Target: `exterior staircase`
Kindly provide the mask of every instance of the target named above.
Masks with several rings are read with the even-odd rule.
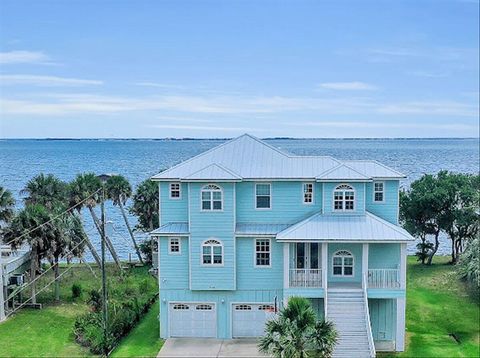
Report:
[[[371,336],[370,324],[366,304],[365,294],[363,290],[359,289],[333,289],[328,289],[327,312],[327,319],[334,323],[339,336],[336,348],[333,354],[333,358],[370,358],[375,357],[375,351],[373,347],[373,340]]]

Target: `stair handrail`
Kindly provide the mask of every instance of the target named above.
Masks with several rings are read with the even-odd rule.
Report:
[[[368,278],[367,274],[365,274],[363,280],[362,288],[363,288],[364,310],[365,315],[366,319],[366,326],[369,346],[370,356],[373,358],[377,357],[376,356],[376,352],[374,344],[373,337],[371,329],[371,324],[368,305],[367,290],[368,282]]]

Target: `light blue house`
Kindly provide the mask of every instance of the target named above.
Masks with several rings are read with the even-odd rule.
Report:
[[[328,156],[293,156],[249,135],[243,135],[175,166],[153,177],[160,187],[160,228],[151,233],[158,241],[161,337],[201,337],[236,338],[262,336],[265,321],[292,296],[303,296],[310,299],[319,316],[334,321],[340,334],[340,341],[335,352],[337,356],[374,356],[376,350],[404,351],[406,258],[406,243],[413,238],[398,225],[399,185],[402,174],[377,162],[369,160],[340,161]]]

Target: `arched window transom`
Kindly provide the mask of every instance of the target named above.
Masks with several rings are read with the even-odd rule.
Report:
[[[347,184],[343,184],[336,187],[334,191],[334,211],[353,211],[355,207],[355,192],[354,188]]]
[[[223,207],[223,194],[222,190],[218,185],[210,184],[203,187],[201,191],[201,207],[203,211],[221,211]]]
[[[345,276],[349,277],[354,275],[354,257],[351,252],[345,250],[341,250],[336,252],[333,256],[333,276]]]
[[[202,245],[202,265],[223,265],[223,246],[221,242],[217,240],[212,239],[205,241]]]

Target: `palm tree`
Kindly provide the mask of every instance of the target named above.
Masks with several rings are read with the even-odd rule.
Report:
[[[277,317],[267,322],[265,330],[265,336],[261,337],[258,345],[261,352],[280,358],[331,357],[335,345],[337,341],[337,333],[332,323],[324,321],[317,321],[316,314],[311,305],[308,299],[301,297],[291,297],[288,302],[287,306],[280,311]]]
[[[83,173],[85,174],[80,174],[70,183],[69,187],[70,207],[76,205],[76,209],[80,214],[82,208],[85,207],[89,210],[95,226],[101,237],[102,235],[101,225],[98,218],[93,209],[102,199],[100,194],[102,186],[101,180],[93,173]],[[105,239],[106,245],[118,267],[121,268],[121,264],[117,254],[109,238],[105,234]],[[94,249],[92,244],[87,240],[89,248],[94,256],[97,263],[100,265],[100,259]]]
[[[39,204],[44,206],[49,210],[53,210],[55,207],[60,206],[64,207],[67,201],[67,184],[52,174],[46,175],[42,173],[28,181],[25,187],[20,193],[28,196],[24,198],[25,204]]]
[[[126,178],[120,175],[112,175],[107,179],[106,184],[106,189],[108,198],[112,200],[113,204],[119,207],[123,217],[125,223],[128,230],[138,257],[141,263],[143,264],[143,260],[132,230],[128,221],[125,211],[124,206],[127,200],[131,197],[132,193],[132,189],[130,184]]]
[[[5,189],[0,185],[0,231],[2,228],[1,224],[3,223],[7,224],[13,219],[14,215],[14,209],[15,201],[12,194],[9,190]]]
[[[159,191],[158,184],[148,179],[147,179],[138,186],[133,197],[133,204],[131,211],[138,219],[138,228],[144,231],[152,231],[159,226]]]

